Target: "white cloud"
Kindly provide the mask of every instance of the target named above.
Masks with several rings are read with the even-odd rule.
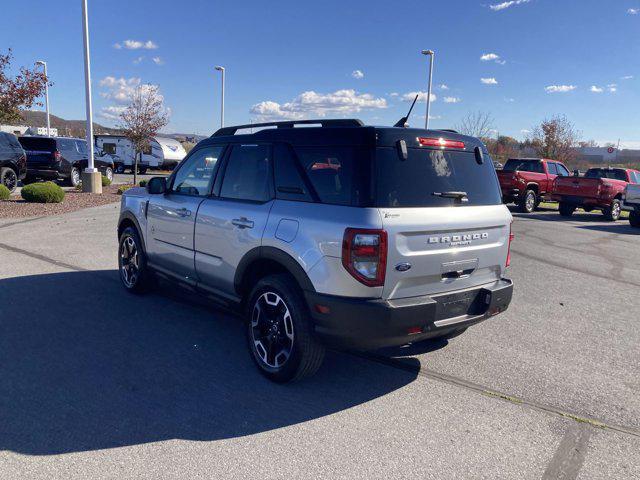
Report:
[[[507,1],[497,4],[493,4],[488,7],[493,11],[498,11],[506,9],[512,6],[517,5],[528,3],[531,0],[509,0],[511,1]]]
[[[532,132],[529,131],[531,130],[526,129],[521,129],[520,132],[521,133],[525,135],[526,135]]]
[[[439,89],[444,91],[449,90],[449,89],[448,85],[444,84],[440,84],[438,87]]]
[[[633,15],[638,15],[640,13],[640,9],[638,8],[629,8],[627,11],[628,14]]]
[[[161,57],[153,57],[152,60],[155,64],[159,66],[164,65],[165,62],[164,61]]]
[[[364,78],[364,73],[360,70],[356,69],[358,70],[354,70],[351,74],[352,77],[356,79],[360,79]]]
[[[590,87],[590,91],[594,93],[601,93],[605,90],[603,88],[593,85]]]
[[[121,114],[127,108],[123,106],[108,106],[102,108],[99,114],[99,116],[108,120],[115,121],[119,120]]]
[[[515,101],[515,99],[513,98],[505,98],[504,100],[509,103],[514,103]]]
[[[418,102],[422,102],[426,103],[427,96],[427,92],[421,91],[415,91],[406,93],[401,96],[402,100],[408,102],[412,102],[415,98],[418,94]],[[437,100],[437,96],[435,94],[431,93],[430,101],[431,103]]]
[[[443,99],[444,103],[458,103],[462,101],[461,98],[455,97],[444,97]]]
[[[159,48],[157,44],[150,40],[146,41],[147,42],[135,40],[125,40],[121,43],[115,43],[113,48],[120,49],[125,48],[131,50],[136,50],[140,49],[151,50]]]
[[[106,91],[100,92],[100,96],[106,99],[117,103],[124,104],[129,103],[135,90],[141,83],[141,79],[137,77],[134,77],[126,79],[122,77],[120,78],[116,78],[112,76],[107,76],[99,82],[99,86],[106,88]]]
[[[133,60],[133,64],[137,65],[137,64],[141,63],[144,58],[143,56],[141,56],[137,57],[137,58]]]
[[[343,115],[355,113],[362,110],[383,109],[388,107],[385,98],[376,98],[370,94],[357,92],[351,89],[345,89],[326,94],[309,91],[302,93],[289,102],[282,104],[272,101],[263,101],[252,106],[250,112],[263,120],[282,119],[300,119],[310,117],[324,117],[328,115]]]
[[[607,89],[610,93],[614,93],[617,92],[617,84],[613,83],[608,85],[607,84]]]
[[[621,76],[621,80],[629,80],[634,78],[634,76],[632,75],[627,75],[622,77]]]
[[[494,78],[482,78],[480,79],[481,83],[488,85],[497,85],[498,83],[496,79]]]
[[[576,89],[577,87],[573,85],[551,85],[544,88],[547,93],[564,93],[572,91]]]
[[[487,54],[483,54],[480,58],[481,61],[492,61],[497,60],[501,57],[500,56],[494,53],[489,53]]]

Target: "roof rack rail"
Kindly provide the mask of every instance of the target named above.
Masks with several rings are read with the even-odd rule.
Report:
[[[234,135],[238,130],[243,129],[266,127],[288,128],[292,128],[296,125],[303,124],[320,124],[323,128],[330,127],[361,127],[365,125],[360,119],[321,119],[319,120],[281,121],[240,125],[220,128],[212,135],[213,137]]]

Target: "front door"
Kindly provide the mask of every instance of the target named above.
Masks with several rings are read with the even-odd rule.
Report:
[[[235,296],[234,279],[238,264],[244,255],[249,251],[260,246],[274,197],[271,164],[271,146],[263,144],[234,145],[226,164],[218,198],[212,197],[204,201],[199,210],[195,228],[195,249],[196,271],[202,287],[215,293],[230,296]]]
[[[192,152],[184,161],[174,175],[165,194],[152,195],[149,201],[147,217],[147,249],[150,264],[157,269],[192,284],[196,282],[194,263],[194,225],[199,206],[210,193],[217,169],[217,163],[223,151],[224,146],[210,146],[200,148]]]

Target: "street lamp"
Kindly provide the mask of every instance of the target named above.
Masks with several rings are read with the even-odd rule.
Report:
[[[87,0],[81,0],[82,6],[83,33],[84,55],[85,90],[86,102],[86,137],[88,160],[88,165],[82,175],[82,188],[83,192],[102,193],[101,173],[94,167],[94,155],[92,113],[91,84],[90,57]]]
[[[45,77],[46,81],[45,86],[45,100],[46,110],[47,132],[47,136],[49,137],[51,136],[50,121],[49,95],[48,91],[49,83],[47,69],[47,63],[44,61],[36,61],[36,65],[42,65],[43,67]]]
[[[426,112],[425,129],[429,129],[429,116],[431,97],[432,85],[432,81],[433,65],[435,52],[432,50],[422,50],[421,54],[430,56],[429,70],[428,89]]]
[[[215,70],[220,71],[222,76],[221,78],[222,82],[221,89],[221,118],[220,120],[221,124],[221,128],[224,127],[224,115],[225,93],[225,67],[221,66],[215,66]]]

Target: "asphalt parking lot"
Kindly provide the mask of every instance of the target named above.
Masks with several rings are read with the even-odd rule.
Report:
[[[546,210],[529,216],[515,215],[511,276],[517,286],[509,312],[474,327],[456,339],[361,355],[331,351],[317,376],[298,384],[278,386],[263,379],[251,363],[238,321],[172,288],[140,298],[123,292],[116,272],[116,227],[118,204],[47,218],[0,222],[0,478],[216,478],[582,478],[640,478],[640,295],[640,233],[626,222],[607,223],[597,214],[576,214],[570,221]]]

